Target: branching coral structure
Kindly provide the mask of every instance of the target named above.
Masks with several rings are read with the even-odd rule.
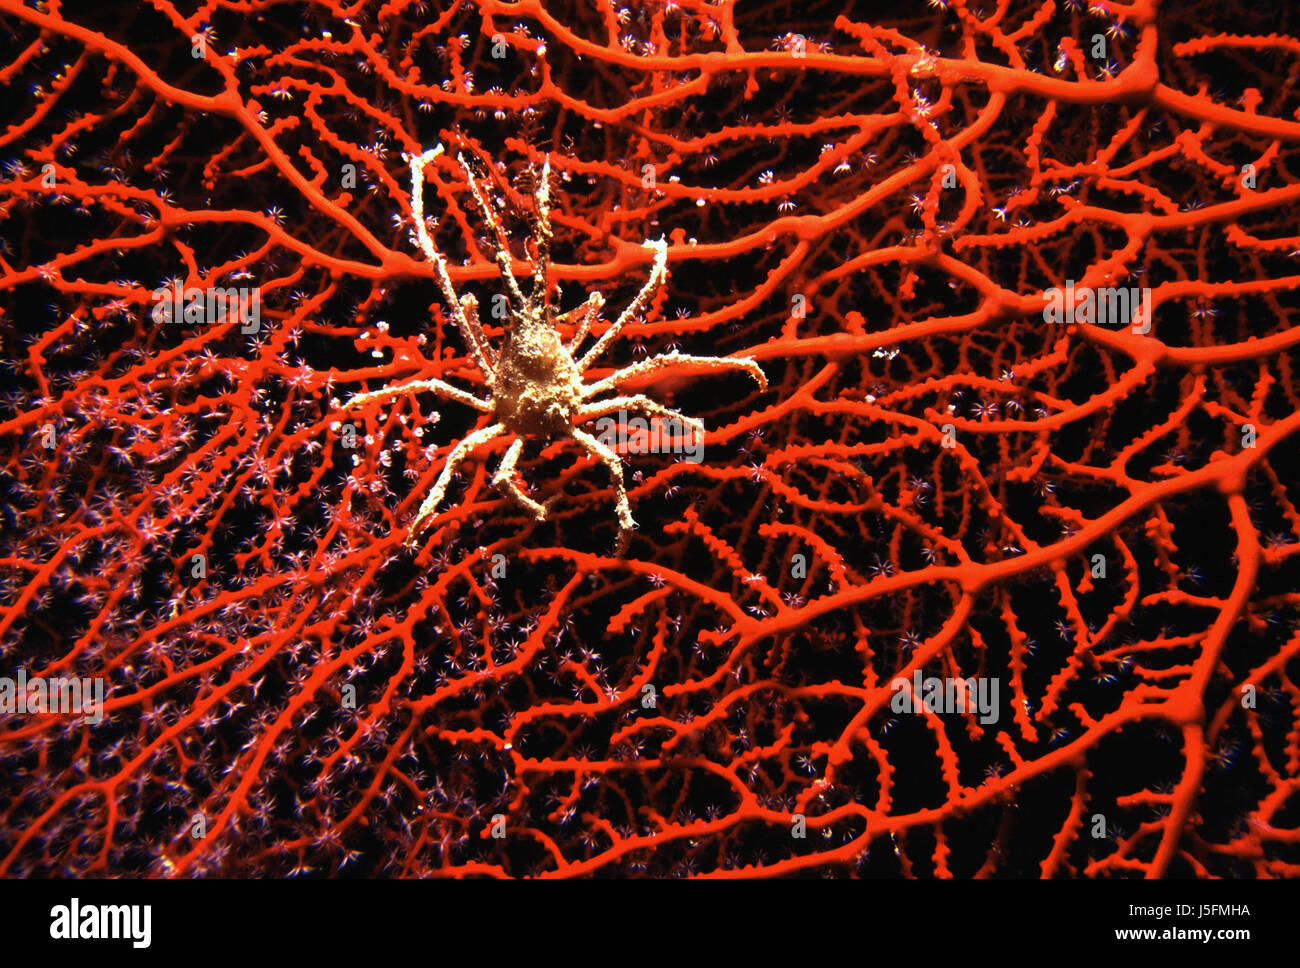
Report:
[[[836,0],[441,0],[98,3],[0,0],[0,826],[0,876],[1291,877],[1300,871],[1300,446],[1300,235],[1300,29],[1276,9],[1222,0],[935,0],[887,5]]]

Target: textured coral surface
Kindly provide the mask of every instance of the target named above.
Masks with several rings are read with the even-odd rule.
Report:
[[[938,0],[924,2],[356,0],[74,3],[0,1],[0,676],[85,677],[105,684],[102,722],[64,713],[0,713],[0,875],[1290,876],[1300,871],[1299,385],[1300,32],[1273,3]],[[418,377],[484,389],[412,229],[409,158],[441,142],[491,176],[518,274],[529,275],[536,167],[551,162],[556,296],[566,312],[599,291],[613,308],[628,305],[652,266],[645,240],[667,238],[669,282],[604,356],[607,371],[668,351],[757,359],[770,382],[763,392],[745,374],[668,370],[639,390],[707,424],[701,462],[627,443],[622,458],[637,531],[620,559],[610,473],[569,440],[524,449],[518,480],[551,514],[540,522],[490,481],[509,443],[500,438],[465,461],[412,551],[405,532],[455,445],[486,419],[466,406],[424,393],[346,407],[354,395]],[[474,294],[493,339],[510,325],[487,310],[502,287],[492,237],[450,152],[427,171],[427,223],[459,292]],[[1149,289],[1146,325],[1051,322],[1049,289]],[[917,674],[997,684],[995,713],[899,712],[897,682]],[[176,286],[256,291],[260,321],[161,319],[156,291]]]

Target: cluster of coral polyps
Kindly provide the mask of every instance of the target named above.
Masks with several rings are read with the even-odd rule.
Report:
[[[945,0],[854,9],[840,0],[574,2],[0,3],[0,236],[0,874],[527,875],[1280,876],[1300,866],[1297,535],[1300,46],[1268,4]],[[433,393],[352,399],[415,378],[486,390],[412,225],[409,159],[437,143],[449,149],[426,173],[426,225],[459,293],[474,296],[488,340],[509,339],[498,248],[454,154],[482,174],[520,281],[534,268],[535,169],[551,164],[553,300],[563,314],[598,292],[612,308],[629,305],[652,265],[644,240],[666,238],[669,281],[611,344],[595,375],[668,352],[757,359],[769,381],[669,368],[636,389],[706,425],[699,461],[623,442],[621,460],[637,531],[619,557],[612,474],[571,440],[525,441],[515,481],[550,512],[540,521],[491,479],[511,442],[502,436],[465,459],[410,550],[403,539],[453,448],[490,418]],[[1085,291],[1109,316],[1072,317]]]

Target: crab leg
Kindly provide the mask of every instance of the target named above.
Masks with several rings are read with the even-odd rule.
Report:
[[[412,184],[411,197],[412,213],[420,246],[426,257],[435,267],[435,275],[455,321],[462,332],[481,371],[490,379],[492,369],[488,362],[487,340],[475,316],[472,324],[466,316],[452,284],[445,261],[434,245],[425,223],[423,197],[424,169],[434,158],[443,153],[443,145],[437,146],[411,159]]]
[[[666,367],[687,364],[713,370],[739,369],[749,373],[764,391],[767,386],[765,374],[756,362],[747,358],[707,357],[689,355],[672,352],[630,365],[585,388],[582,396],[586,398],[615,387],[626,380]]]
[[[547,516],[548,505],[537,501],[525,494],[514,479],[515,466],[523,450],[524,442],[523,437],[517,437],[510,446],[493,477],[492,482],[494,486],[503,487],[521,504],[528,508],[537,520],[542,520]]]
[[[645,285],[632,302],[611,326],[606,330],[578,364],[579,371],[585,371],[590,365],[616,337],[625,324],[640,313],[667,277],[667,243],[661,239],[656,241],[647,240],[643,245],[654,250],[654,261],[650,275]]]
[[[616,510],[620,525],[615,552],[616,556],[622,557],[626,550],[631,532],[636,526],[630,510],[630,506],[623,479],[622,465],[617,455],[595,437],[575,427],[570,430],[574,439],[605,464],[610,472],[616,496]]]
[[[428,390],[455,401],[466,404],[484,412],[491,412],[493,406],[465,391],[437,379],[425,379],[387,387],[358,394],[347,401],[341,409],[346,409],[355,405],[421,390]]]
[[[441,500],[450,481],[451,475],[457,467],[473,449],[502,433],[505,429],[503,424],[495,423],[476,431],[465,438],[452,450],[433,488],[423,503],[409,527],[406,544],[413,544],[422,524],[432,513]]]

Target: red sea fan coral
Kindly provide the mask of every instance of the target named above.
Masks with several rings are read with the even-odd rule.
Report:
[[[0,677],[100,683],[102,715],[13,701],[0,716],[0,874],[495,875],[1281,876],[1300,865],[1297,513],[1300,41],[1272,12],[1241,4],[933,1],[890,12],[832,2],[247,2],[99,4],[0,1],[4,34],[0,284],[5,385],[0,404]],[[652,265],[642,240],[666,237],[670,282],[609,349],[610,372],[654,353],[753,357],[769,379],[667,372],[655,394],[708,427],[698,463],[627,429],[620,449],[638,530],[621,558],[607,470],[573,448],[533,440],[517,463],[545,520],[491,487],[505,440],[468,457],[411,551],[402,542],[423,497],[480,414],[432,394],[346,401],[412,378],[482,383],[414,236],[407,160],[437,143],[454,146],[489,177],[515,272],[533,272],[534,168],[551,163],[554,296],[565,313],[595,294],[627,306]],[[490,339],[508,334],[496,242],[454,164],[429,172],[426,223],[460,293],[474,296]]]

